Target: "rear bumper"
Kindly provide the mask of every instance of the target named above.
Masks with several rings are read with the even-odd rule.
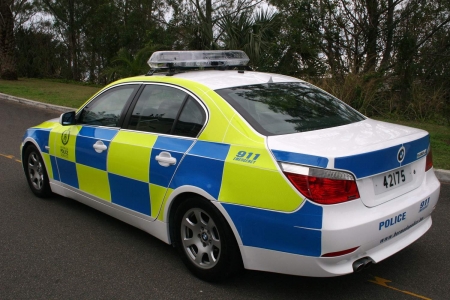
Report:
[[[383,244],[364,252],[360,251],[340,257],[332,258],[321,258],[299,255],[252,247],[241,246],[241,252],[243,256],[245,269],[273,272],[300,276],[321,277],[330,277],[348,274],[353,272],[352,264],[360,258],[368,256],[372,258],[376,263],[388,257],[409,245],[422,236],[430,227],[432,223],[431,217],[423,221],[412,230],[407,233],[397,240],[393,239]]]
[[[246,269],[250,269],[296,275],[323,277],[343,275],[353,272],[352,263],[363,257],[369,257],[375,262],[379,262],[406,247],[422,236],[432,226],[431,214],[438,201],[440,189],[440,184],[435,175],[433,170],[429,170],[426,175],[420,187],[408,193],[375,207],[368,208],[360,201],[353,201],[342,204],[330,206],[324,206],[323,217],[323,225],[321,230],[321,254],[329,253],[359,247],[356,251],[349,254],[336,257],[317,257],[301,255],[241,245],[241,251]]]

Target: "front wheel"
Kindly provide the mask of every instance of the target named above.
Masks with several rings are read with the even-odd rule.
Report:
[[[242,264],[239,249],[231,229],[222,215],[208,200],[201,198],[192,198],[183,202],[178,208],[175,215],[175,244],[180,254],[183,261],[190,271],[201,279],[208,281],[217,281],[223,279],[235,273],[241,268]]]
[[[48,177],[43,159],[38,150],[34,145],[27,146],[27,148],[23,157],[23,162],[25,174],[27,178],[28,183],[33,193],[37,196],[43,198],[49,197],[51,194],[51,190]]]

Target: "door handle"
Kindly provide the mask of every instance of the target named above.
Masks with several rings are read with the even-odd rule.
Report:
[[[158,155],[155,158],[161,166],[167,167],[171,165],[175,165],[177,161],[175,157],[171,157],[171,154],[168,152],[163,151]]]
[[[98,153],[101,153],[107,149],[107,146],[100,140],[98,140],[93,146],[94,150]]]

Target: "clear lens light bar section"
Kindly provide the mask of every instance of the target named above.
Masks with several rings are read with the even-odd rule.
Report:
[[[244,52],[239,50],[205,50],[201,51],[162,51],[154,52],[148,61],[148,65],[153,69],[176,68],[202,68],[226,66],[246,66],[249,61],[248,55]]]

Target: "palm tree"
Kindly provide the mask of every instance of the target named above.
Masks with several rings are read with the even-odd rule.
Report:
[[[278,21],[277,13],[272,12],[268,10],[258,10],[252,15],[244,12],[238,15],[224,15],[218,24],[222,32],[220,39],[225,49],[235,49],[244,50],[250,58],[251,63],[254,67],[258,65],[261,57],[262,51],[266,51],[271,46],[271,37]]]

